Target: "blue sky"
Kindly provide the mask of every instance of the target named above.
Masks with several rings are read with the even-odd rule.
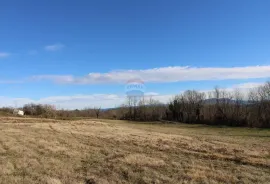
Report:
[[[146,93],[157,93],[161,101],[166,101],[169,97],[186,89],[208,90],[217,85],[226,88],[231,88],[239,86],[255,86],[267,80],[270,75],[270,0],[240,0],[236,1],[228,0],[215,1],[185,0],[181,1],[177,0],[139,0],[135,1],[119,0],[99,0],[94,1],[76,0],[49,0],[45,1],[23,0],[3,0],[0,9],[0,106],[29,103],[51,103],[61,108],[80,108],[93,106],[112,107],[120,104],[125,93],[125,82],[130,78],[139,78],[145,81]]]

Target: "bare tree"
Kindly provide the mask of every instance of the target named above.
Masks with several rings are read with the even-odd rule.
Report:
[[[94,107],[94,109],[97,119],[98,119],[100,114],[101,108],[102,107]]]
[[[179,121],[190,122],[196,121],[200,121],[201,117],[201,109],[203,106],[203,102],[205,98],[205,94],[194,90],[187,90],[182,94],[175,96],[171,102],[169,104],[168,108],[171,112],[173,117],[173,120]]]
[[[28,104],[23,107],[26,115],[49,118],[56,117],[66,119],[64,118],[79,117],[93,117],[100,118],[102,113],[102,118],[116,118],[129,120],[152,121],[166,120],[189,123],[221,124],[234,126],[266,127],[270,128],[270,82],[266,82],[264,85],[251,89],[249,93],[245,93],[238,89],[233,91],[221,89],[217,87],[212,91],[207,94],[193,90],[188,90],[172,98],[168,104],[163,104],[151,97],[132,96],[128,96],[125,104],[121,107],[110,110],[102,111],[100,107],[88,108],[80,110],[59,110],[50,105],[40,104]]]

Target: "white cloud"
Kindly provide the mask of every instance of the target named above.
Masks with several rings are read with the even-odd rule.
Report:
[[[238,84],[231,87],[233,88],[246,89],[255,88],[260,86],[264,84],[263,82],[256,82],[258,83],[254,82],[250,82],[246,83]]]
[[[15,106],[19,107],[23,106],[25,104],[31,103],[35,101],[28,98],[13,98],[2,96],[0,96],[0,100],[1,102],[0,106],[3,107],[17,107]]]
[[[0,100],[1,102],[0,106],[8,106],[13,107],[15,106],[20,107],[24,105],[29,103],[44,104],[49,104],[53,105],[57,108],[60,109],[64,108],[65,109],[82,109],[87,107],[91,107],[100,106],[103,108],[108,108],[118,106],[125,102],[125,96],[118,95],[112,94],[93,94],[91,95],[84,95],[62,96],[55,96],[47,97],[36,100],[35,100],[28,98],[12,98],[0,96]]]
[[[108,94],[92,94],[88,95],[83,95],[61,96],[55,96],[47,97],[35,100],[28,98],[12,98],[0,96],[0,106],[12,106],[12,107],[16,106],[20,107],[24,105],[29,103],[48,104],[54,105],[57,109],[82,109],[86,107],[94,107],[99,106],[103,108],[110,108],[117,107],[124,103],[126,99],[126,95]],[[167,103],[175,94],[159,94],[155,92],[148,92],[144,94],[146,98],[150,98],[150,97],[163,103]],[[252,83],[244,83],[242,84],[238,84],[231,87],[225,89],[232,92],[235,89],[239,89],[245,95],[247,94],[250,88],[257,87],[263,83]],[[212,91],[212,89],[208,89],[210,90],[206,90],[200,91],[207,93]],[[182,93],[184,91],[180,91],[178,94]]]
[[[5,58],[10,56],[10,53],[4,52],[0,52],[0,58]]]
[[[50,51],[57,51],[62,49],[66,46],[60,43],[58,43],[56,44],[45,46],[45,50]]]
[[[182,67],[178,66],[174,67],[170,67],[156,68],[144,70],[127,70],[113,71],[106,73],[89,73],[88,75],[80,77],[76,77],[71,75],[64,76],[58,75],[50,75],[34,76],[33,79],[40,80],[50,80],[57,83],[78,84],[84,84],[117,83],[124,83],[131,79],[138,78],[146,82],[167,83],[171,82],[190,81],[216,80],[239,79],[265,78],[270,77],[270,64],[265,66],[257,66],[235,67],[226,68],[216,67]]]
[[[155,92],[147,92],[145,93],[144,94],[144,95],[149,96],[157,96],[159,94]]]
[[[72,83],[74,79],[73,76],[69,75],[61,75],[63,76],[57,75],[36,75],[38,76],[34,76],[30,77],[30,80],[36,81],[45,80],[49,80],[53,81],[57,83]]]

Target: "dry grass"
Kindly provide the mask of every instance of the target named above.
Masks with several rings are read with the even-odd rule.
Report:
[[[214,128],[209,126],[195,125],[169,125],[134,123],[104,120],[100,121],[90,120],[64,121],[24,118],[0,118],[0,183],[6,184],[13,183],[25,183],[29,184],[36,183],[58,184],[91,183],[190,183],[270,183],[270,130],[239,128]]]

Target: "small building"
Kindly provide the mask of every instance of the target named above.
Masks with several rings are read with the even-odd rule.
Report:
[[[13,114],[16,115],[24,116],[24,111],[18,109],[14,109]]]

